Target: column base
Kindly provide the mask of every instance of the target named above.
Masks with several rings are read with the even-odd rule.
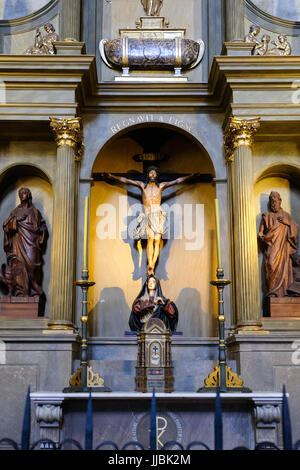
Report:
[[[269,334],[269,331],[262,329],[263,325],[262,322],[242,322],[237,325],[234,329],[234,333],[232,334],[245,335],[249,334],[251,335],[255,334],[264,335]]]
[[[54,332],[62,332],[64,333],[72,331],[73,332],[77,332],[77,329],[73,323],[69,321],[65,320],[50,320],[48,323],[48,327],[49,331]]]
[[[57,55],[81,55],[86,54],[86,50],[85,43],[72,38],[67,38],[63,41],[55,42],[54,45]]]
[[[227,42],[224,43],[222,49],[221,55],[232,56],[252,56],[252,52],[256,44],[252,43],[245,43],[244,41],[236,40],[235,41]]]

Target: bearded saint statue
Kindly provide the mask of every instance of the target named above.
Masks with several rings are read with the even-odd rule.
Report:
[[[282,201],[279,193],[274,191],[270,193],[269,201],[270,211],[263,214],[262,217],[258,237],[262,242],[264,250],[264,260],[265,274],[268,291],[265,297],[283,297],[288,295],[288,288],[294,283],[293,270],[293,262],[292,258],[297,251],[298,231],[298,225],[293,221],[291,216],[281,208]]]

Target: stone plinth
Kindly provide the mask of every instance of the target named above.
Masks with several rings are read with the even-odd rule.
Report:
[[[1,370],[0,393],[0,406],[2,413],[0,424],[0,440],[8,437],[20,444],[25,402],[28,386],[33,393],[38,390],[61,391],[67,384],[73,370],[73,357],[78,354],[80,343],[78,335],[56,331],[46,334],[47,320],[43,317],[31,320],[4,320],[0,319],[0,364]],[[60,421],[59,410],[53,406],[38,411],[37,424],[41,430],[41,438],[46,434],[56,441],[56,426]],[[31,442],[33,443],[36,431],[32,420]],[[0,444],[0,450],[11,450],[10,446],[6,443]]]
[[[37,297],[6,297],[0,298],[0,319],[33,319],[37,318],[43,314],[43,306],[40,297],[36,296]]]
[[[280,298],[278,297],[270,298],[269,306],[270,308],[270,316],[273,318],[300,318],[300,297],[284,297]]]
[[[300,320],[292,319],[280,319],[264,318],[263,323],[264,328],[271,330],[268,335],[250,334],[240,335],[240,334],[229,336],[227,340],[228,352],[228,357],[236,361],[237,367],[237,371],[241,373],[243,379],[253,391],[260,390],[269,391],[267,390],[282,391],[284,383],[290,396],[289,402],[292,426],[294,432],[293,439],[295,443],[299,439],[300,419],[300,415],[299,411],[300,407],[299,387],[300,379],[300,333],[299,328],[300,324]],[[268,420],[266,419],[263,424],[268,424]]]
[[[253,50],[256,44],[243,42],[239,41],[241,42],[227,42],[223,44],[221,55],[234,56],[251,56]]]
[[[57,55],[79,55],[86,54],[85,42],[73,41],[59,41],[54,43],[54,45]]]

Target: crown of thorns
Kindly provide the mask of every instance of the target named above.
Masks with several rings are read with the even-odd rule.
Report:
[[[158,177],[159,175],[159,171],[158,167],[153,166],[149,166],[151,167],[148,167],[146,173],[148,177],[149,175],[149,173],[154,170],[157,174]]]

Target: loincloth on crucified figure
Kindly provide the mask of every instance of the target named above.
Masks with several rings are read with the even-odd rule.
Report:
[[[167,213],[163,211],[155,211],[148,214],[140,213],[137,219],[137,225],[134,231],[133,236],[135,240],[148,239],[149,228],[155,238],[156,235],[161,235],[161,237],[168,233],[168,220]]]

